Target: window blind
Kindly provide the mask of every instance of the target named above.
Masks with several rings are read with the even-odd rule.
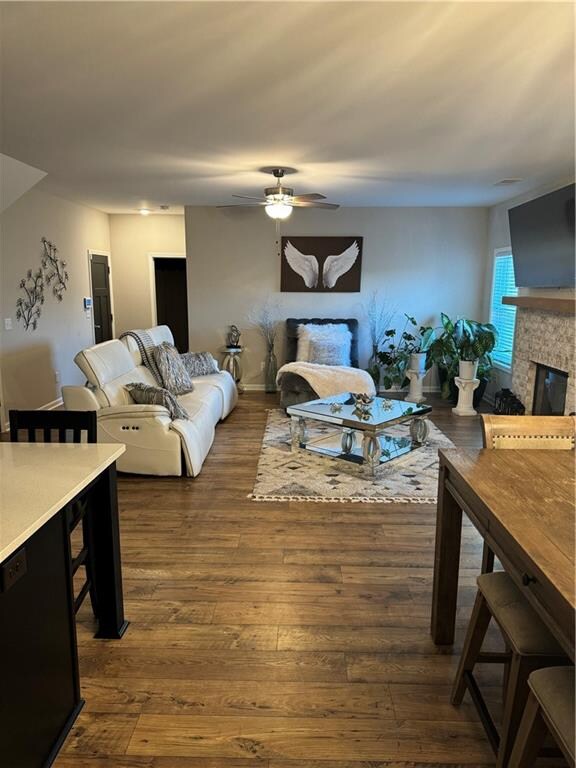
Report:
[[[494,270],[491,303],[491,322],[497,327],[499,336],[498,343],[492,354],[493,361],[507,368],[511,368],[514,339],[514,335],[516,316],[516,307],[502,304],[502,297],[519,295],[515,282],[514,268],[512,254],[510,252],[496,254],[494,264]]]

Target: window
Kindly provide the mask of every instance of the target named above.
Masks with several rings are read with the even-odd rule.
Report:
[[[499,336],[498,343],[492,354],[493,362],[507,369],[511,369],[516,315],[516,306],[502,304],[502,296],[518,296],[518,290],[516,286],[512,253],[508,250],[497,250],[495,254],[490,315],[490,322],[496,326]]]

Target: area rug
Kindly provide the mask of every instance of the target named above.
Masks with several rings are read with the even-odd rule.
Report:
[[[373,503],[435,503],[437,498],[438,468],[438,448],[453,448],[454,444],[431,421],[429,437],[426,445],[379,468],[374,479],[363,477],[348,464],[343,468],[343,461],[307,452],[291,453],[290,420],[281,409],[270,410],[263,439],[254,488],[249,497],[255,501],[265,501]],[[311,438],[328,433],[331,428],[318,423],[308,422],[308,433]],[[390,428],[389,433],[397,436],[408,437],[408,425],[397,425]]]

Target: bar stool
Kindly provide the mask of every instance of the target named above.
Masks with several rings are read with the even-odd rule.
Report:
[[[530,691],[527,703],[510,759],[509,768],[528,768],[533,765],[537,758],[547,732],[551,733],[563,753],[568,764],[574,768],[575,762],[575,707],[574,694],[575,678],[574,667],[557,667],[543,669],[533,672],[528,679]]]
[[[97,443],[97,420],[95,411],[42,411],[36,410],[28,411],[10,410],[9,414],[11,442],[20,442],[20,432],[24,432],[26,441],[34,443],[40,438],[40,442],[53,442],[66,443],[70,434],[74,443],[81,443],[85,432],[86,442]],[[93,536],[91,520],[85,500],[79,499],[70,507],[68,517],[68,532],[70,537],[80,523],[82,534],[82,548],[74,557],[70,547],[70,565],[73,578],[80,567],[84,567],[86,576],[74,601],[74,612],[78,612],[87,595],[89,595],[93,613],[97,615],[97,597],[93,577],[94,567],[92,554],[93,548],[92,540]]]
[[[562,649],[508,575],[502,571],[480,575],[477,580],[478,590],[450,700],[455,706],[460,704],[467,688],[470,693],[490,742],[497,756],[497,768],[506,767],[528,696],[528,676],[534,671],[543,667],[556,666],[567,661]],[[506,663],[505,676],[504,708],[501,731],[499,735],[473,674],[475,663]],[[482,653],[481,649],[491,618],[496,621],[505,641],[506,653]]]

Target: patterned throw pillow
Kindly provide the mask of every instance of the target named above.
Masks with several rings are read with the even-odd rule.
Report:
[[[139,404],[161,405],[167,408],[172,419],[182,419],[189,420],[189,416],[176,399],[168,390],[142,383],[133,383],[125,386],[125,387],[134,401]]]
[[[182,361],[179,352],[173,345],[166,342],[161,343],[153,349],[153,356],[161,376],[163,387],[174,395],[181,395],[192,391],[194,387],[189,374]]]
[[[207,352],[190,352],[181,355],[181,359],[190,377],[203,376],[218,373],[218,368],[211,354]]]
[[[337,340],[333,341],[327,340],[311,340],[310,345],[309,362],[323,365],[342,366],[350,366],[349,344],[344,340]]]

